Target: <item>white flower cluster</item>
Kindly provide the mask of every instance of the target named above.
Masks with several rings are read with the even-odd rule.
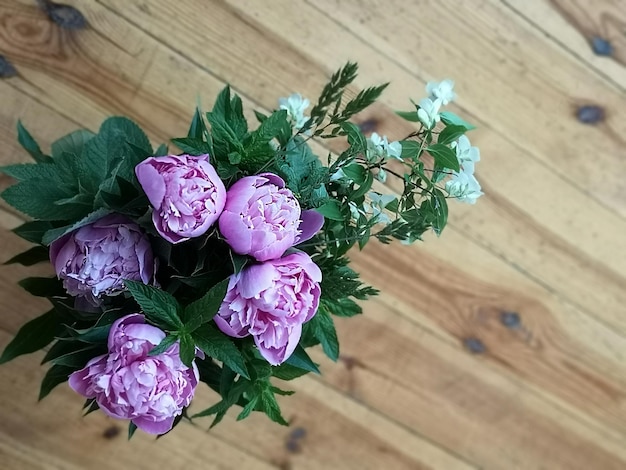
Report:
[[[479,149],[471,145],[469,139],[465,136],[461,136],[457,141],[452,143],[451,148],[455,150],[460,166],[460,172],[452,171],[452,177],[446,182],[445,187],[447,193],[459,201],[472,204],[483,194],[481,187],[474,175],[475,165],[480,159]],[[453,81],[447,79],[440,82],[430,82],[425,86],[429,97],[420,101],[417,113],[419,121],[428,129],[433,129],[440,120],[439,113],[441,106],[448,104],[456,98]]]
[[[304,114],[305,110],[309,107],[310,101],[298,93],[294,93],[288,97],[279,99],[279,108],[287,111],[288,117],[293,129],[298,130],[302,128],[309,118],[309,117]]]
[[[420,121],[427,129],[433,129],[440,120],[439,111],[442,105],[447,105],[457,97],[453,89],[455,83],[451,80],[447,79],[440,82],[428,82],[426,86],[426,91],[430,97],[421,100],[418,104],[419,108],[417,114]]]
[[[367,140],[367,153],[366,157],[369,162],[378,162],[383,163],[392,158],[402,161],[401,152],[402,154],[402,147],[399,141],[395,141],[390,143],[385,135],[380,136],[374,131]],[[381,166],[376,174],[376,178],[383,183],[386,181],[386,172]]]

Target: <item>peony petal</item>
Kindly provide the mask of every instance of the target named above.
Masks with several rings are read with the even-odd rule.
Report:
[[[280,278],[280,274],[270,262],[266,262],[264,263],[250,266],[241,272],[239,281],[237,284],[237,288],[241,296],[247,299],[258,298],[262,292],[272,287],[276,280]]]
[[[153,211],[152,216],[153,223],[159,235],[167,241],[173,244],[177,244],[189,240],[189,237],[183,237],[173,232],[168,230],[164,230],[162,226],[163,224],[162,220],[159,215],[157,211]]]
[[[243,330],[238,332],[232,328],[226,319],[219,315],[216,315],[214,318],[215,323],[222,332],[229,336],[237,338],[241,338],[245,337],[249,335],[247,331]]]
[[[175,417],[169,417],[159,421],[155,421],[153,417],[147,416],[141,416],[143,417],[134,418],[132,421],[137,427],[146,433],[156,435],[163,434],[171,430],[172,428]]]
[[[277,175],[272,173],[263,173],[258,175],[258,177],[262,177],[267,179],[269,183],[273,184],[277,186],[282,189],[286,186],[285,183],[283,179]]]
[[[299,226],[300,234],[296,239],[295,244],[298,244],[311,238],[321,229],[324,224],[324,216],[315,210],[306,210],[301,212],[301,221]]]
[[[137,313],[135,314],[131,314],[118,319],[113,323],[109,332],[108,343],[107,343],[109,351],[113,350],[114,344],[114,339],[119,330],[124,327],[131,324],[141,324],[145,323],[145,317],[141,314]]]
[[[163,178],[152,164],[155,160],[153,156],[136,165],[135,172],[138,180],[150,202],[153,207],[158,210],[162,205],[166,192],[165,183]]]

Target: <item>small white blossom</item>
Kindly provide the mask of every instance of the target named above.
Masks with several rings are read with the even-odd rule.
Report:
[[[456,94],[453,90],[454,86],[454,81],[447,79],[440,82],[428,82],[426,86],[426,91],[433,100],[437,99],[441,100],[443,105],[447,105],[456,98]]]
[[[342,168],[339,168],[336,172],[331,175],[329,179],[332,182],[337,181],[342,179],[347,178],[347,176]]]
[[[420,121],[427,129],[431,129],[435,127],[436,123],[440,121],[439,111],[442,104],[441,100],[439,99],[432,100],[428,98],[424,98],[419,103],[419,108],[417,112]]]
[[[376,175],[376,179],[382,183],[385,183],[387,178],[387,174],[385,170],[383,168],[379,168],[379,169]]]
[[[293,128],[297,130],[303,127],[309,117],[304,115],[305,110],[309,107],[310,103],[308,99],[304,98],[298,93],[294,93],[288,97],[279,99],[279,108],[287,111],[288,116]]]
[[[464,171],[459,172],[453,172],[453,177],[446,182],[445,189],[450,196],[457,198],[458,201],[470,204],[475,204],[477,198],[483,195],[480,184],[474,176]]]
[[[386,136],[380,136],[375,132],[368,138],[367,161],[375,161],[379,159],[385,160],[388,158],[394,158],[402,161],[401,155],[402,149],[400,142],[396,141],[389,143]]]
[[[476,162],[480,161],[480,152],[478,147],[472,146],[469,139],[465,136],[461,136],[459,139],[451,144],[451,148],[455,150],[457,158],[464,172],[468,173],[470,175],[474,173],[474,167]]]
[[[386,206],[392,202],[396,197],[392,195],[385,195],[374,192],[369,192],[368,195],[371,203],[372,213],[374,217],[377,217],[377,222],[380,223],[387,224],[391,222],[387,214],[383,212]]]

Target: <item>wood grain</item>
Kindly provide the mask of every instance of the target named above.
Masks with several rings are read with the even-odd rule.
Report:
[[[57,27],[29,0],[0,0],[0,52],[16,66],[19,76],[0,82],[0,163],[28,160],[15,142],[15,122],[19,117],[45,146],[79,125],[95,130],[108,114],[126,114],[140,123],[156,144],[184,133],[198,97],[207,109],[211,99],[227,81],[243,96],[246,110],[275,108],[277,97],[297,91],[314,98],[332,70],[349,59],[360,61],[362,73],[351,93],[371,84],[393,81],[381,103],[356,119],[396,139],[412,131],[411,125],[395,117],[392,109],[408,109],[408,97],[419,99],[428,78],[456,77],[460,99],[451,109],[481,125],[470,137],[483,151],[478,176],[488,194],[474,207],[452,206],[448,232],[420,247],[370,245],[353,256],[356,269],[384,295],[366,305],[364,317],[337,322],[342,344],[341,361],[334,365],[315,352],[325,375],[286,385],[299,393],[280,402],[294,426],[281,429],[259,416],[240,424],[229,414],[222,426],[207,433],[205,424],[185,427],[155,444],[145,436],[125,445],[122,426],[96,413],[81,420],[79,399],[64,386],[35,407],[36,391],[43,373],[36,354],[2,367],[0,445],[2,468],[136,468],[171,467],[242,468],[617,469],[626,468],[626,356],[626,279],[626,230],[623,174],[624,88],[618,2],[592,10],[586,2],[499,2],[302,1],[272,0],[270,8],[254,1],[68,0],[88,18],[87,30],[68,32]],[[16,286],[15,280],[47,267],[27,268],[0,267],[0,347],[23,322],[44,311],[46,302],[31,298]],[[576,106],[590,103],[603,105],[607,119],[592,128],[575,121]],[[611,60],[590,55],[587,40],[591,33],[611,36],[616,53]],[[27,245],[3,231],[0,254],[4,260]],[[21,222],[18,214],[1,210],[0,227],[7,230]],[[319,141],[314,147],[319,154],[341,149]],[[197,397],[205,406],[216,398],[205,389]],[[391,181],[381,191],[398,189]]]

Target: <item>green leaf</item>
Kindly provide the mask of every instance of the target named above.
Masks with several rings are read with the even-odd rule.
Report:
[[[404,140],[400,142],[402,147],[401,158],[414,158],[419,157],[419,153],[421,148],[421,143],[413,140]]]
[[[457,115],[449,111],[445,111],[440,113],[441,120],[448,126],[450,125],[463,126],[466,130],[470,130],[475,129],[475,126],[465,121]]]
[[[298,345],[291,356],[284,363],[304,370],[309,372],[313,372],[317,374],[320,374],[319,368],[317,366],[311,359],[302,346]]]
[[[4,263],[5,265],[14,264],[20,264],[26,266],[31,266],[38,263],[46,261],[50,262],[49,256],[49,252],[47,248],[40,246],[35,246],[26,251],[15,256],[10,259]]]
[[[351,148],[351,153],[354,155],[361,154],[365,154],[367,151],[367,141],[365,137],[361,131],[358,126],[353,123],[349,122],[345,122],[340,125],[342,129],[347,135],[347,139],[349,144]]]
[[[201,113],[200,108],[196,107],[189,130],[187,136],[189,138],[199,140],[203,140],[205,135],[207,134],[207,128]]]
[[[401,111],[395,111],[395,115],[396,114],[402,118],[410,122],[419,122],[419,119],[416,111],[407,111],[409,112]]]
[[[67,295],[64,289],[63,289],[61,281],[55,277],[48,278],[40,277],[30,277],[19,281],[18,284],[32,295],[39,297],[50,297],[63,296]]]
[[[231,262],[233,269],[233,274],[239,274],[244,268],[250,260],[250,258],[246,256],[236,254],[230,250],[230,256]]]
[[[448,216],[448,207],[446,198],[443,192],[437,188],[433,188],[433,195],[434,197],[430,200],[431,204],[434,216],[435,216],[432,225],[433,229],[438,236],[440,235],[446,225]]]
[[[41,400],[47,396],[56,386],[68,380],[70,374],[77,370],[76,368],[58,365],[53,365],[47,372],[42,381],[40,389],[39,398],[37,399]]]
[[[158,146],[154,153],[154,156],[166,156],[170,153],[168,153],[168,147],[165,143]]]
[[[332,199],[327,202],[321,206],[314,209],[321,214],[326,218],[331,220],[342,221],[344,220],[344,216],[341,212],[341,207],[340,203],[336,200]]]
[[[105,120],[99,129],[99,133],[109,134],[114,137],[123,136],[126,143],[131,144],[145,151],[149,155],[153,153],[151,144],[148,138],[141,128],[129,118],[117,116],[119,117],[111,117]]]
[[[444,130],[439,134],[438,138],[437,143],[447,145],[458,139],[460,136],[464,135],[467,129],[463,126],[455,125],[449,125],[444,128]]]
[[[0,364],[5,363],[21,355],[28,354],[40,350],[49,344],[59,332],[60,328],[60,318],[54,309],[24,324],[4,350],[0,358]]]
[[[283,417],[281,413],[280,408],[277,402],[274,394],[270,388],[264,388],[261,394],[261,405],[263,410],[271,420],[285,426],[289,425],[287,421]]]
[[[82,217],[89,212],[90,208],[80,204],[71,204],[59,205],[55,204],[56,201],[69,198],[75,196],[75,192],[65,187],[59,185],[57,181],[50,179],[36,178],[20,182],[11,186],[4,191],[1,196],[7,203],[19,211],[36,219],[47,221],[69,220]]]
[[[235,344],[224,334],[208,324],[204,324],[192,333],[193,338],[197,346],[208,356],[222,362],[235,372],[247,379],[251,378],[250,377],[241,353]]]
[[[368,172],[366,176],[366,179],[363,184],[360,185],[358,189],[350,193],[350,200],[356,200],[364,196],[371,189],[374,179],[372,173]]]
[[[99,220],[105,216],[111,213],[110,209],[101,208],[92,212],[75,223],[48,230],[43,236],[41,242],[45,245],[49,245],[54,241],[69,233]]]
[[[272,367],[272,375],[277,378],[282,380],[289,381],[310,373],[308,372],[310,371],[284,363],[278,366]]]
[[[12,230],[13,233],[24,239],[33,243],[41,244],[44,233],[49,230],[53,227],[51,223],[46,221],[31,221],[23,224]]]
[[[70,334],[73,336],[76,341],[82,341],[80,342],[99,344],[106,343],[111,328],[111,324],[105,324],[107,325],[95,326],[90,328],[82,329],[69,329]]]
[[[324,353],[332,360],[336,362],[339,357],[339,345],[333,319],[325,309],[319,309],[315,315],[310,321],[313,334],[321,343]]]
[[[191,367],[194,359],[196,355],[196,346],[194,340],[191,335],[187,334],[180,335],[180,356],[181,360],[187,367]]]
[[[56,365],[61,365],[79,369],[83,368],[89,360],[106,352],[106,346],[102,344],[100,345],[88,344],[77,341],[58,341],[48,350],[41,364],[52,361]]]
[[[18,119],[17,125],[18,137],[18,141],[23,148],[30,154],[33,159],[39,163],[47,163],[51,162],[50,157],[44,155],[39,146],[34,139],[25,128]]]
[[[187,331],[192,332],[205,323],[211,320],[217,313],[226,295],[229,283],[228,277],[214,286],[201,298],[185,307],[183,315],[185,322]]]
[[[351,180],[357,184],[363,184],[367,177],[368,172],[365,167],[357,163],[353,163],[342,168],[345,175]]]
[[[137,429],[137,425],[136,425],[131,421],[129,422],[128,433],[128,440],[130,441]]]
[[[175,138],[170,141],[179,148],[185,153],[190,155],[197,156],[208,154],[210,149],[208,143],[203,140],[196,138]]]
[[[175,343],[180,339],[175,335],[168,335],[156,346],[150,350],[149,355],[153,356],[161,354],[171,347]]]
[[[362,313],[362,308],[353,300],[349,298],[341,298],[334,300],[323,300],[326,307],[332,314],[341,317],[351,317]]]
[[[255,408],[260,398],[258,395],[254,395],[239,414],[235,420],[240,421],[248,417]]]
[[[84,226],[92,223],[111,213],[110,209],[100,208],[84,217],[77,222],[61,227],[47,230],[43,236],[41,242],[45,245],[50,245],[51,243],[59,238]]]
[[[455,151],[445,145],[437,143],[432,145],[427,148],[427,151],[432,155],[434,159],[436,164],[441,166],[441,167],[450,169],[454,171],[460,171],[460,166]]]
[[[96,135],[92,132],[85,129],[79,129],[59,139],[52,143],[51,148],[52,157],[56,159],[64,153],[73,154],[77,156],[81,156],[85,148],[86,143]]]
[[[37,178],[49,179],[54,180],[58,180],[56,165],[50,164],[41,164],[33,163],[23,164],[14,164],[0,167],[0,172],[16,180],[21,181]]]
[[[167,329],[179,330],[183,327],[183,323],[179,315],[180,306],[175,298],[170,294],[158,288],[146,285],[140,282],[126,280],[125,285],[148,319],[153,322],[158,326],[162,326]]]

